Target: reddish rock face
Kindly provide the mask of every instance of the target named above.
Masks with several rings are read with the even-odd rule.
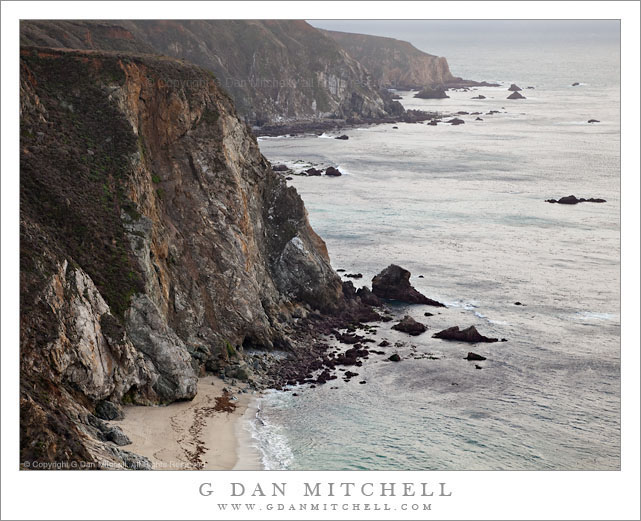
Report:
[[[67,460],[71,453],[86,461],[112,461],[125,466],[129,460],[108,450],[89,420],[99,402],[165,403],[194,397],[199,371],[225,367],[242,346],[272,347],[286,343],[294,315],[313,310],[323,313],[340,309],[344,299],[340,279],[330,266],[325,244],[310,227],[302,200],[268,164],[244,123],[237,117],[232,101],[203,69],[167,58],[114,53],[25,48],[21,52],[21,284],[22,302],[21,366],[23,459]]]

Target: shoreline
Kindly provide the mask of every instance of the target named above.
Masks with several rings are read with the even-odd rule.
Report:
[[[215,376],[208,375],[198,380],[198,392],[192,401],[175,402],[165,406],[128,406],[123,409],[125,419],[112,421],[131,439],[132,443],[122,448],[151,460],[153,470],[262,470],[260,453],[252,444],[252,439],[244,424],[255,411],[255,398],[252,394],[240,393],[238,386],[232,386]],[[223,395],[223,388],[229,389],[231,395],[236,396],[234,412],[228,413],[213,410],[217,399]]]

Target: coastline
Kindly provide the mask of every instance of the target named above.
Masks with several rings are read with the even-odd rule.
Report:
[[[192,401],[175,402],[166,406],[128,406],[124,408],[124,420],[113,421],[133,442],[122,448],[147,458],[152,462],[153,470],[261,470],[260,453],[251,444],[251,438],[244,426],[250,415],[255,413],[255,398],[250,394],[239,392],[239,388],[231,385],[212,375],[208,375],[198,380],[198,393]],[[223,396],[223,388],[229,388],[231,395],[238,397],[233,412],[214,411],[217,398]]]

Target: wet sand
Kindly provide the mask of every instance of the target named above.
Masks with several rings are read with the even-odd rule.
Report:
[[[123,448],[150,459],[155,470],[261,470],[260,456],[256,448],[252,446],[251,437],[242,426],[242,422],[255,412],[252,395],[237,393],[234,387],[213,376],[207,376],[199,379],[197,396],[191,401],[174,403],[167,406],[129,406],[124,408],[125,419],[112,422],[121,428],[133,443]],[[235,410],[231,413],[215,411],[216,398],[222,396],[224,387],[228,388],[233,396],[238,396]]]

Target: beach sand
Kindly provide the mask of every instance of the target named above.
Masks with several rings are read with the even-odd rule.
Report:
[[[241,424],[256,412],[252,395],[238,393],[236,388],[216,377],[210,375],[199,379],[197,396],[191,401],[178,402],[165,406],[128,406],[124,408],[124,419],[113,423],[121,428],[133,443],[122,448],[151,459],[154,470],[262,470],[258,449],[252,446],[251,437]],[[228,388],[233,396],[238,396],[235,410],[231,413],[215,411],[216,398],[222,396],[224,387]]]

